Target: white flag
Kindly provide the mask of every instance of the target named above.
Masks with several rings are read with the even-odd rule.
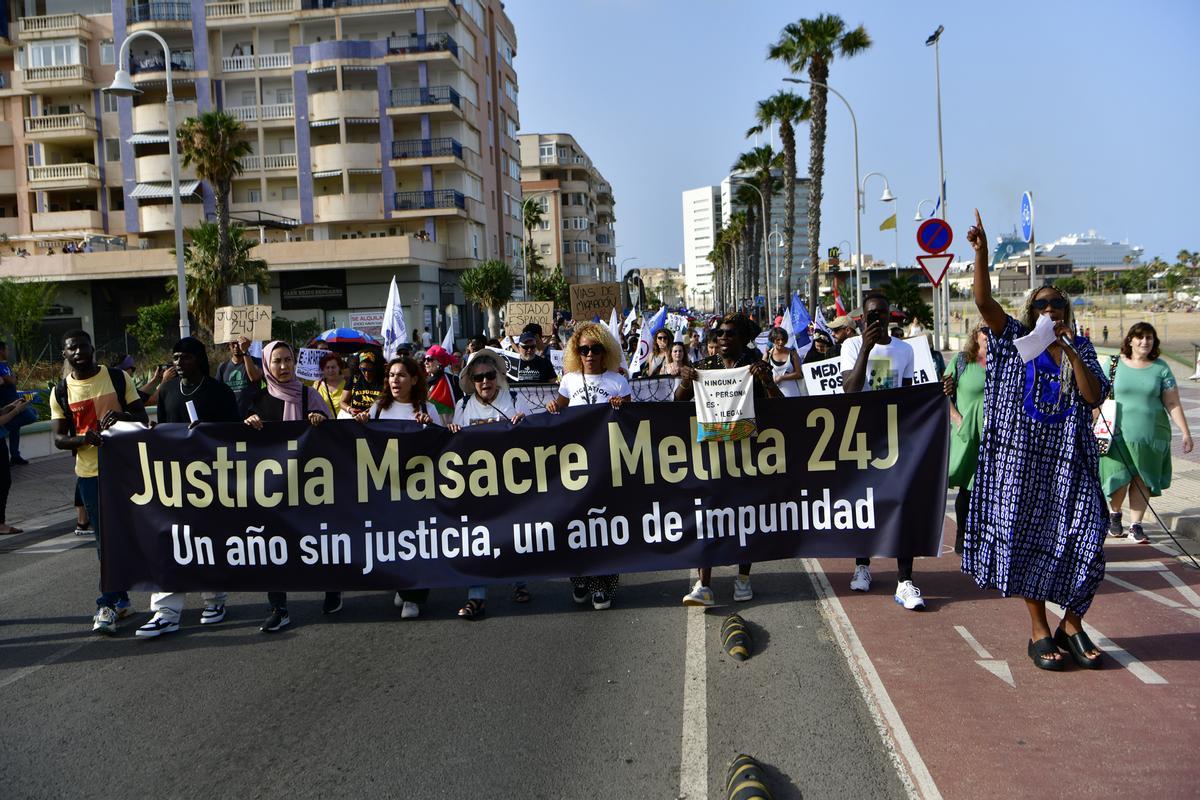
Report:
[[[624,321],[622,332],[624,336],[628,336],[631,332],[634,324],[636,320],[637,312],[636,308],[631,308]]]
[[[629,375],[635,375],[639,373],[643,365],[647,360],[651,351],[651,345],[653,337],[649,318],[643,318],[637,350],[629,367]]]
[[[449,318],[447,331],[441,345],[444,350],[448,353],[454,353],[455,349],[455,342],[453,318]]]
[[[404,310],[399,297],[395,276],[393,276],[385,309],[381,332],[384,344],[383,351],[385,361],[389,361],[396,356],[400,346],[409,343],[409,337],[404,316]]]
[[[620,332],[620,326],[615,306],[611,311],[609,320],[607,324],[610,332],[618,345],[618,350],[620,354],[620,367],[628,373],[628,363],[622,342],[623,338]]]

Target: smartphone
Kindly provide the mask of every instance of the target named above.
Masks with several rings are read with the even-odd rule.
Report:
[[[867,315],[866,320],[868,324],[878,322],[886,324],[887,320],[886,319],[887,313],[880,309],[872,309]]]

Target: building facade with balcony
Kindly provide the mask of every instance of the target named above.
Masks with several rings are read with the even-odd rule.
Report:
[[[490,257],[517,262],[521,238],[515,31],[499,0],[131,0],[64,0],[51,10],[72,12],[26,17],[27,3],[8,0],[0,30],[0,233],[11,216],[9,239],[38,259],[74,242],[111,237],[131,250],[153,251],[130,264],[169,262],[174,233],[167,136],[166,75],[170,67],[178,121],[217,108],[239,118],[252,151],[231,189],[230,214],[273,251],[320,252],[321,261],[272,261],[271,301],[278,313],[344,324],[351,309],[382,309],[392,274],[397,276],[413,328],[438,327],[448,304],[467,311],[457,277],[461,270]],[[380,286],[378,298],[366,288],[340,306],[306,309],[286,300],[277,271],[318,270],[367,270],[346,278],[348,285]],[[170,60],[148,36],[132,41],[128,67],[140,95],[117,99],[100,92],[113,78],[117,50],[126,35],[150,30],[168,41]],[[190,168],[180,174],[186,226],[214,216],[213,192]],[[129,280],[151,279],[155,288],[117,294],[130,300],[115,319],[131,319],[135,308],[160,291],[162,281],[131,266]],[[392,264],[359,258],[352,240],[390,239]],[[88,254],[62,276],[38,268],[31,271],[65,283],[84,280]]]
[[[720,186],[704,186],[682,192],[682,213],[684,249],[683,278],[685,286],[685,303],[690,307],[711,309],[714,296],[714,269],[709,256],[716,246],[717,236],[722,227],[721,197]]]
[[[524,203],[535,203],[542,209],[542,222],[532,233],[533,250],[544,270],[551,270],[559,264],[568,283],[608,282],[617,280],[614,201],[611,186],[575,139],[569,133],[552,134],[521,134],[520,139],[520,173]]]

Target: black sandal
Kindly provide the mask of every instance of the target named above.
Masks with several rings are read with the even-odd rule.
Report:
[[[482,618],[485,614],[484,601],[473,599],[469,599],[466,605],[458,611],[458,617],[469,620],[476,620]]]
[[[1085,669],[1098,669],[1102,668],[1103,653],[1094,657],[1090,657],[1086,654],[1092,650],[1099,650],[1091,641],[1087,634],[1082,630],[1073,635],[1068,635],[1060,626],[1056,631],[1054,637],[1054,643],[1060,648],[1070,653],[1073,659],[1078,666]]]
[[[1059,653],[1052,637],[1045,637],[1036,641],[1029,640],[1027,651],[1030,658],[1039,669],[1050,671],[1062,671],[1066,666],[1061,656],[1055,660],[1052,656]]]
[[[522,586],[523,587],[516,587],[513,592],[512,598],[513,602],[520,603],[528,603],[531,599],[531,595],[526,588]]]

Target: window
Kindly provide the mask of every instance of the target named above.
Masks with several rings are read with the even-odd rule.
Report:
[[[539,149],[540,159],[543,162],[555,162],[555,146],[552,144],[542,144]]]
[[[504,89],[506,95],[514,104],[518,104],[518,90],[515,84],[505,76]]]
[[[516,121],[506,114],[504,116],[507,135],[512,139],[517,140],[519,127]]]
[[[118,110],[118,100],[117,96],[106,92],[102,92],[103,102],[103,111],[113,113]]]
[[[120,161],[120,140],[115,138],[104,139],[105,155],[105,159],[110,162],[115,161]]]
[[[293,92],[292,88],[278,88],[275,93],[276,103],[283,104],[288,104],[293,103]]]
[[[544,219],[539,223],[540,230],[545,231],[549,231],[551,226],[550,221]]]
[[[26,155],[26,160],[27,166],[36,166],[36,146],[28,142],[25,147]]]
[[[539,248],[541,255],[549,255],[551,252],[551,244],[541,244]]]
[[[88,64],[87,46],[78,40],[70,39],[56,39],[32,43],[27,47],[28,68]]]
[[[497,53],[501,60],[511,67],[516,54],[513,47],[503,35],[498,33],[497,36]]]
[[[285,201],[294,201],[298,199],[298,189],[294,186],[284,186],[281,191],[281,199]]]
[[[478,0],[460,0],[460,6],[475,22],[478,28],[484,30],[484,13]]]
[[[520,181],[520,164],[516,159],[510,158],[508,160],[508,173],[509,177],[516,181]]]
[[[262,196],[261,189],[250,189],[247,193],[247,202],[252,203],[260,203],[262,200]]]
[[[105,39],[100,42],[100,63],[103,65],[111,65],[115,64],[115,54],[114,39]]]

